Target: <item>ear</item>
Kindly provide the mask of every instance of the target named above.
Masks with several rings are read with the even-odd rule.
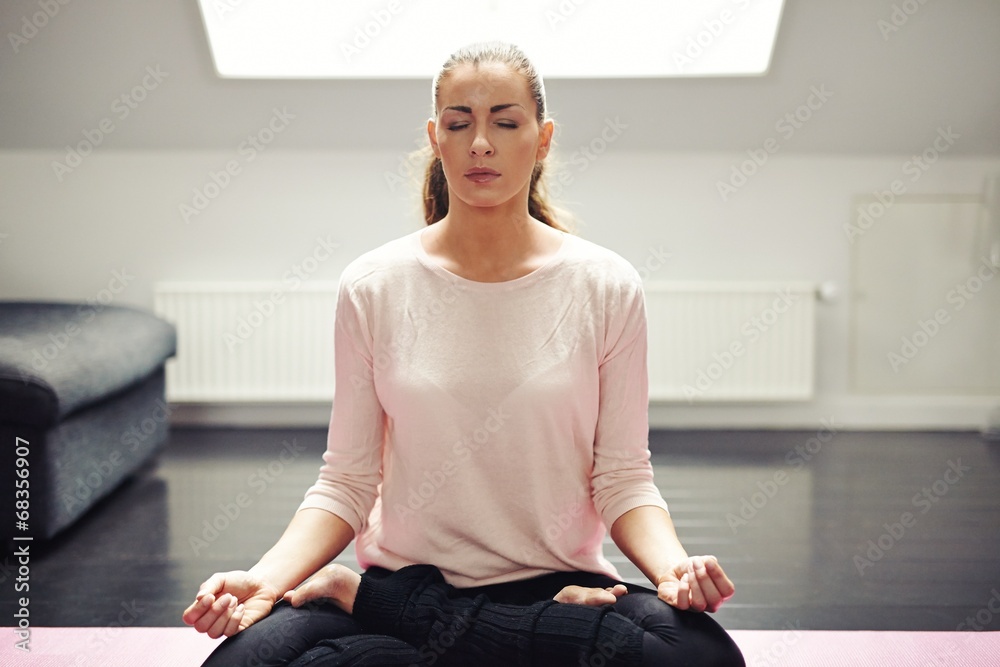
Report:
[[[431,117],[427,122],[427,131],[430,145],[435,157],[440,158],[440,149],[437,142],[436,135],[436,121]]]
[[[546,119],[539,128],[539,145],[536,154],[536,161],[544,159],[547,155],[550,149],[554,133],[554,121],[550,119]]]

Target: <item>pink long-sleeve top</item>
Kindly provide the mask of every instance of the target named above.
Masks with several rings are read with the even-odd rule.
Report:
[[[335,326],[336,386],[326,449],[318,480],[306,493],[300,508],[319,508],[335,513],[355,529],[358,564],[396,569],[415,563],[435,564],[453,586],[468,587],[511,581],[556,571],[578,570],[620,575],[602,553],[602,539],[617,517],[644,504],[668,508],[655,485],[648,450],[648,394],[646,321],[642,283],[634,267],[614,252],[567,232],[560,248],[543,266],[515,280],[491,283],[468,280],[446,270],[428,255],[419,239],[424,227],[363,254],[347,266],[341,276]]]

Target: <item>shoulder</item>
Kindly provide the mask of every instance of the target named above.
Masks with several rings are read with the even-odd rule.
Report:
[[[576,235],[570,234],[566,242],[570,244],[567,248],[565,264],[574,274],[584,279],[587,285],[595,289],[641,293],[642,287],[642,280],[638,271],[629,261],[613,250],[597,243]]]
[[[356,291],[377,289],[384,284],[398,279],[401,275],[411,271],[416,262],[413,245],[420,230],[416,230],[393,239],[363,253],[348,263],[342,271],[340,280],[341,290]]]

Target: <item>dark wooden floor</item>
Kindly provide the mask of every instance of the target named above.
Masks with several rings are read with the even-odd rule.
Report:
[[[729,629],[833,629],[956,630],[970,615],[991,630],[1000,630],[988,605],[1000,586],[1000,445],[972,433],[653,432],[651,441],[657,478],[689,553],[715,553],[737,585],[737,594],[716,616]],[[34,544],[31,565],[31,619],[34,626],[181,625],[180,614],[203,580],[214,571],[248,568],[277,539],[317,472],[326,434],[321,430],[242,430],[174,429],[166,453],[43,550]],[[16,566],[8,554],[0,565],[0,614],[11,624]],[[609,542],[607,549],[627,579],[643,579]],[[352,547],[340,560],[355,566]]]

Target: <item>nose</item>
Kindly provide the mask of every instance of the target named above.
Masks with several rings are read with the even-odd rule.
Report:
[[[470,150],[471,154],[477,156],[493,155],[493,150],[492,146],[483,132],[477,132],[473,140]]]

